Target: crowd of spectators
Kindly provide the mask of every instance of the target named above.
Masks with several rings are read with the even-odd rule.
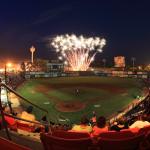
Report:
[[[37,120],[35,116],[32,112],[33,111],[33,107],[32,106],[26,107],[28,108],[20,113],[13,112],[13,114],[11,114],[10,109],[9,110],[8,106],[4,106],[3,108],[5,123],[7,123],[7,126],[11,128],[12,130],[14,127],[18,127],[16,126],[17,122],[18,122],[22,124],[27,125],[30,129],[30,127],[33,128],[34,126],[34,132],[40,132],[42,131],[40,130],[45,128],[43,124],[46,124],[46,118],[43,117],[41,122]],[[0,125],[2,129],[4,126],[4,122],[3,124],[2,120],[0,120]],[[14,117],[11,116],[13,115]],[[17,119],[18,118],[20,119]],[[47,131],[48,133],[48,130]]]
[[[20,76],[19,74],[15,75],[17,74],[12,74],[14,75],[9,75],[7,78],[7,85],[8,85],[13,89],[15,89],[21,84],[25,81],[24,77]]]
[[[32,112],[34,107],[30,106],[25,110],[27,111],[22,111],[22,113],[18,114],[16,114],[19,118],[31,121],[32,122],[27,122],[23,120],[19,121],[21,123],[27,124],[30,126],[34,126],[35,130],[35,132],[40,132],[41,130],[39,129],[44,128],[45,128],[45,132],[49,132],[49,129],[54,130],[64,130],[70,132],[85,132],[90,134],[92,136],[90,137],[95,137],[99,135],[100,133],[110,131],[116,131],[118,132],[124,129],[141,128],[142,128],[145,126],[150,125],[150,106],[149,97],[142,102],[132,110],[132,111],[125,115],[121,118],[115,121],[111,124],[109,124],[104,116],[97,116],[94,111],[94,113],[93,117],[89,119],[85,116],[81,117],[81,120],[79,124],[72,125],[72,126],[66,124],[60,125],[62,124],[56,124],[52,122],[48,122],[48,121],[45,115],[40,121],[37,121],[35,115],[34,116]],[[13,125],[15,121],[11,117],[5,116],[5,118],[6,122],[10,125]]]
[[[81,122],[78,124],[73,125],[72,127],[64,128],[63,129],[64,125],[58,125],[60,126],[56,129],[66,130],[66,129],[70,132],[86,132],[90,134],[92,136],[90,137],[95,137],[99,135],[100,133],[110,131],[114,131],[119,132],[124,129],[140,129],[146,126],[149,126],[150,124],[150,97],[148,96],[147,98],[129,112],[119,119],[114,121],[112,124],[109,123],[104,116],[99,116],[98,118],[95,112],[93,117],[89,119],[85,116],[84,115],[81,119]],[[54,123],[52,127],[54,127],[55,129],[55,127]]]

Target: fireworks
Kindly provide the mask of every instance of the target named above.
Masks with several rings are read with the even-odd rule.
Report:
[[[69,66],[71,71],[86,71],[89,67],[89,66],[93,60],[94,61],[95,56],[98,52],[102,52],[102,49],[103,47],[106,43],[105,39],[102,39],[98,37],[91,37],[87,38],[82,36],[82,35],[78,37],[75,35],[74,34],[70,35],[66,34],[67,35],[56,36],[56,37],[52,39],[52,43],[51,44],[56,50],[60,55],[58,58],[60,59],[58,60],[64,60],[64,64]]]

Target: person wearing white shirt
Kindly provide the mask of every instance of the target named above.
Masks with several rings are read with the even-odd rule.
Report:
[[[150,122],[147,121],[147,117],[148,116],[144,115],[142,117],[141,115],[141,120],[138,120],[133,123],[129,128],[142,128],[148,125],[150,125]]]

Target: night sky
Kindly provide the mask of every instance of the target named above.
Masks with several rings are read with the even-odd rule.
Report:
[[[112,61],[114,56],[119,55],[124,55],[129,65],[131,57],[136,57],[136,63],[146,64],[150,63],[150,58],[149,60],[150,52],[150,1],[129,0],[69,0],[9,0],[2,0],[0,4],[0,51],[1,53],[0,58],[19,58],[30,59],[30,54],[29,49],[33,44],[36,48],[35,54],[36,58],[54,59],[54,51],[50,47],[47,39],[59,34],[73,33],[78,35],[82,34],[86,36],[97,36],[104,37],[107,41],[107,45],[103,48],[104,52],[96,56],[96,60],[99,61],[103,58],[106,58],[109,63]]]

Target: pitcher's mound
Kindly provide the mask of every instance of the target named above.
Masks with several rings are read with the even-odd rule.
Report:
[[[81,110],[85,108],[86,104],[85,103],[77,102],[60,102],[58,103],[57,103],[55,107],[58,111],[63,112],[76,112]]]

